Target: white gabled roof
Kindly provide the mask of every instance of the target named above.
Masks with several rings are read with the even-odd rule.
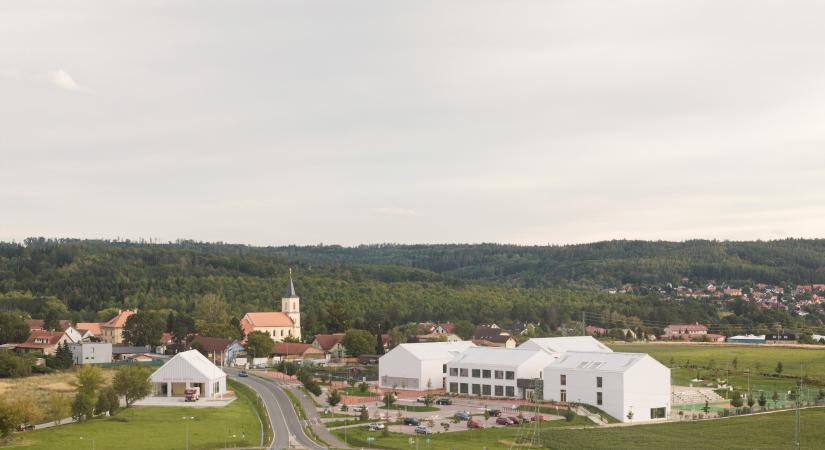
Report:
[[[224,372],[216,366],[197,350],[191,350],[179,353],[168,361],[151,375],[151,381],[156,382],[182,380],[214,380],[227,376]]]
[[[545,358],[548,362],[552,359],[552,355],[544,350],[534,349],[527,349],[492,347],[473,347],[466,350],[457,358],[451,364],[464,364],[491,365],[511,367],[518,367],[534,358]]]
[[[625,353],[617,352],[613,353],[599,352],[566,352],[545,368],[550,369],[579,370],[613,372],[624,372],[643,359],[650,357],[646,354],[642,353]]]
[[[518,348],[525,348],[542,349],[553,353],[576,352],[599,352],[612,353],[611,349],[591,336],[573,336],[569,337],[532,338],[520,345]]]
[[[405,350],[420,360],[443,359],[451,359],[458,356],[467,349],[473,347],[477,347],[471,341],[459,341],[455,342],[436,342],[414,343],[404,343],[397,346]]]

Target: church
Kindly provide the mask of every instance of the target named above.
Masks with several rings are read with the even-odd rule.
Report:
[[[280,342],[291,336],[301,341],[300,306],[300,299],[296,293],[293,282],[291,268],[284,298],[283,296],[281,300],[281,311],[269,312],[247,312],[240,321],[240,323],[245,335],[255,331],[263,332],[271,336],[274,342]]]

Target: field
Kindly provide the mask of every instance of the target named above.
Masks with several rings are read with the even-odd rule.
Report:
[[[647,353],[669,367],[673,365],[680,366],[672,369],[672,384],[687,386],[699,374],[700,378],[708,382],[727,379],[737,389],[746,390],[748,385],[748,376],[746,370],[750,370],[750,387],[753,391],[778,392],[786,392],[797,384],[801,366],[804,364],[806,379],[805,383],[814,390],[825,387],[825,349],[811,349],[756,346],[698,345],[672,344],[616,344],[611,346],[615,351]],[[783,366],[781,376],[777,376],[775,369],[780,360]],[[694,366],[690,368],[683,368],[687,365]]]
[[[189,441],[191,449],[208,449],[223,448],[226,442],[233,447],[257,446],[260,441],[260,425],[250,403],[242,396],[225,408],[140,407],[134,407],[120,411],[114,418],[96,419],[84,423],[64,425],[48,429],[17,434],[10,447],[35,450],[45,450],[59,448],[83,449],[90,448],[92,438],[96,449],[122,449],[139,448],[143,450],[169,450],[185,448],[187,423],[189,427]],[[183,420],[182,417],[195,417],[195,420]]]
[[[32,375],[28,377],[16,379],[4,379],[0,380],[0,398],[7,400],[13,400],[23,397],[29,397],[39,401],[45,401],[51,393],[56,392],[61,393],[73,399],[76,391],[75,383],[76,379],[74,372],[60,372],[56,373],[43,375]],[[114,376],[115,370],[102,370],[108,384]]]
[[[672,448],[711,449],[721,448],[732,449],[793,449],[795,415],[792,411],[707,421],[686,422],[624,427],[576,429],[572,428],[546,428],[540,433],[542,448],[559,449],[584,449],[607,448],[636,449],[668,449]],[[432,435],[428,446],[424,437],[419,438],[420,448],[443,450],[485,447],[489,450],[507,450],[518,431],[511,428],[498,428],[465,432]],[[825,420],[825,409],[803,409],[801,424],[802,434],[801,447],[805,449],[819,449],[825,441],[825,427],[820,426]],[[350,429],[348,433],[349,444],[368,446],[367,436],[374,436],[376,441],[371,442],[373,448],[398,449],[410,449],[409,436],[393,433],[388,437],[383,437],[381,433]],[[336,435],[343,439],[343,431],[336,431]]]

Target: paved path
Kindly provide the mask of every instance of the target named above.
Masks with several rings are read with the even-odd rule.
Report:
[[[336,438],[327,428],[323,423],[319,413],[315,404],[304,392],[294,385],[286,384],[281,384],[284,388],[288,389],[299,399],[314,432],[324,441],[335,448],[348,448],[345,444]]]

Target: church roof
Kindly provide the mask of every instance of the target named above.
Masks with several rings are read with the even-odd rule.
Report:
[[[290,269],[288,282],[286,288],[286,292],[285,297],[288,298],[293,298],[297,297],[297,295],[294,286],[291,274],[291,269]]]

